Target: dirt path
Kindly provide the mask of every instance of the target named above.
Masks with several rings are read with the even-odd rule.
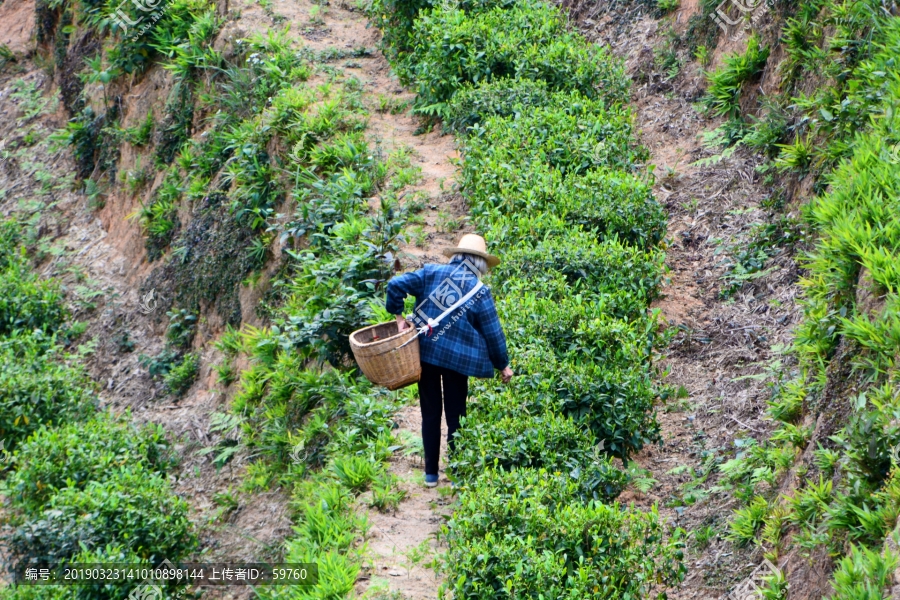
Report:
[[[439,488],[430,490],[422,485],[422,457],[414,454],[409,456],[395,455],[390,462],[388,470],[401,481],[401,488],[408,493],[395,512],[387,513],[369,511],[370,531],[368,541],[371,563],[366,580],[359,582],[358,591],[363,592],[371,587],[381,587],[400,594],[399,598],[411,600],[432,600],[437,597],[437,589],[441,582],[440,574],[429,564],[445,550],[446,546],[440,539],[440,527],[450,515],[451,496],[448,482],[442,478]],[[398,428],[395,433],[407,439],[421,436],[421,415],[418,406],[407,406],[397,416]],[[442,442],[442,459],[446,454],[446,444]],[[442,434],[446,436],[445,425]]]

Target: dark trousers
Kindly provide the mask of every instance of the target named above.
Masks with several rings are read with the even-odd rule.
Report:
[[[437,474],[439,462],[442,406],[445,410],[448,429],[448,444],[451,454],[454,447],[454,435],[459,427],[461,417],[466,415],[466,401],[468,393],[468,376],[449,369],[422,362],[422,371],[418,386],[422,416],[422,433],[426,474]]]

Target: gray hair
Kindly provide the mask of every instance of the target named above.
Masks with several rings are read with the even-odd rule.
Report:
[[[465,260],[475,267],[478,272],[477,274],[479,278],[485,275],[488,271],[488,266],[487,262],[483,257],[467,253],[455,253],[452,257],[451,261],[460,260]]]

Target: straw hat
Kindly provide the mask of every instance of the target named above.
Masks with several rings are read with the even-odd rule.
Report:
[[[486,243],[483,237],[476,234],[465,234],[459,241],[456,247],[443,250],[444,256],[451,257],[457,253],[466,253],[475,255],[485,259],[490,269],[496,266],[501,262],[499,258],[486,252]]]

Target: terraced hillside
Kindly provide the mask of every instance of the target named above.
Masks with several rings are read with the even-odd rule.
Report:
[[[318,585],[159,590],[165,597],[290,598],[707,598],[743,593],[766,598],[889,598],[897,564],[896,418],[897,285],[894,111],[898,39],[891,7],[867,2],[772,4],[737,34],[718,35],[712,4],[574,2],[376,0],[355,5],[299,0],[132,2],[2,0],[0,7],[0,205],[4,218],[0,232],[0,436],[3,440],[3,554],[9,561],[156,564],[168,561],[317,562]],[[416,387],[391,393],[373,386],[356,369],[347,335],[368,323],[385,321],[384,287],[393,274],[437,261],[462,233],[475,231],[503,261],[487,278],[506,331],[515,378],[474,381],[467,418],[443,472],[456,484],[423,488]],[[8,598],[135,598],[147,593],[144,581],[120,586],[6,586],[0,590]]]

